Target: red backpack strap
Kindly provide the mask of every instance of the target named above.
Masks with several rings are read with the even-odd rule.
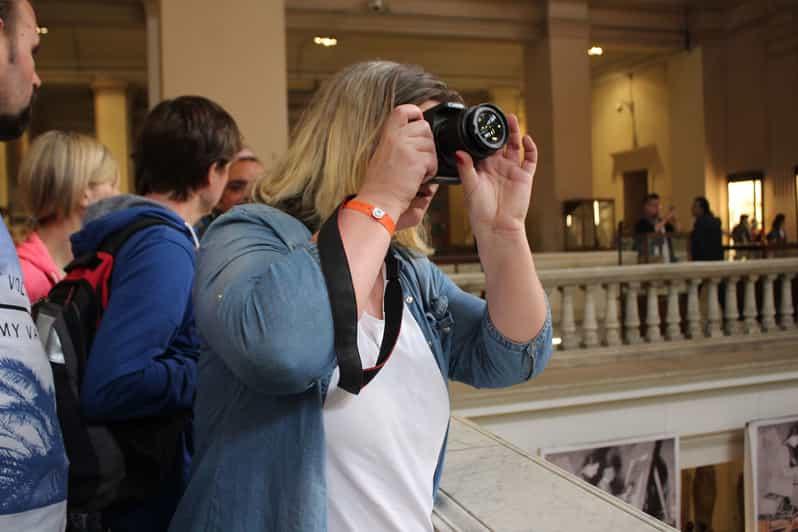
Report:
[[[175,225],[161,218],[149,217],[142,217],[121,229],[106,236],[95,251],[77,258],[64,268],[67,274],[66,280],[73,280],[84,279],[89,283],[98,295],[102,310],[106,308],[110,295],[110,280],[116,254],[128,239],[136,233],[148,227],[159,225],[166,225],[177,229]]]

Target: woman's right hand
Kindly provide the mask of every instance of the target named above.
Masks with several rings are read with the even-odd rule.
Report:
[[[383,209],[396,221],[406,210],[424,182],[437,173],[437,158],[434,139],[429,123],[424,120],[422,111],[417,105],[400,105],[392,111],[385,123],[379,143],[368,165],[364,181],[358,194],[358,198]]]

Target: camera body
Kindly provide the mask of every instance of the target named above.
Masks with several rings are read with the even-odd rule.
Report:
[[[509,129],[507,120],[500,108],[492,104],[484,103],[469,108],[459,103],[442,103],[427,110],[424,114],[424,119],[430,124],[434,137],[438,162],[438,174],[430,182],[444,184],[460,184],[455,153],[458,149],[470,154],[475,163],[488,157],[505,146],[509,139]]]

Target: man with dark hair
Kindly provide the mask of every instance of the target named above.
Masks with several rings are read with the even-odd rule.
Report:
[[[708,200],[704,197],[697,197],[694,201],[692,212],[695,219],[694,226],[691,236],[691,258],[695,261],[718,261],[723,260],[724,256],[722,242],[722,231],[720,219],[714,216],[711,210]]]
[[[194,228],[200,238],[215,219],[235,206],[246,202],[254,182],[264,176],[265,169],[260,161],[249,148],[244,148],[235,158],[230,167],[228,183],[219,202],[210,214],[203,217]]]
[[[674,259],[671,241],[665,235],[676,231],[675,211],[671,209],[666,217],[662,218],[660,212],[660,195],[653,193],[646,196],[643,203],[644,215],[635,225],[635,247],[639,254],[651,258],[661,257],[664,263],[670,262]]]
[[[185,486],[190,461],[191,441],[190,415],[195,393],[198,346],[191,296],[198,242],[192,226],[218,203],[227,181],[230,162],[241,148],[241,135],[232,117],[218,105],[202,97],[183,97],[159,103],[148,115],[135,148],[135,186],[141,196],[119,196],[99,202],[88,210],[86,227],[71,238],[76,258],[95,251],[103,240],[142,219],[155,219],[160,223],[136,231],[116,253],[110,287],[110,297],[92,345],[81,391],[81,410],[87,420],[108,425],[134,421],[140,428],[130,438],[118,437],[127,465],[127,484],[146,487],[146,496],[137,500],[121,500],[103,512],[103,526],[116,532],[133,531],[157,532],[166,530]],[[179,429],[157,437],[160,452],[157,458],[140,454],[140,443],[160,427],[176,425]],[[156,462],[158,475],[140,465]]]
[[[0,362],[0,405],[2,409],[2,422],[0,426],[0,531],[24,531],[61,532],[65,527],[68,465],[57,415],[52,370],[30,315],[30,306],[14,247],[4,223],[0,217]],[[0,140],[10,140],[21,136],[29,122],[33,95],[42,82],[36,74],[33,56],[39,44],[36,16],[28,0],[1,0],[0,5]]]

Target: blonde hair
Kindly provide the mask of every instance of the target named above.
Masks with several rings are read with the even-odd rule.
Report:
[[[377,146],[385,121],[394,108],[403,104],[419,105],[431,99],[440,103],[462,101],[460,96],[420,67],[385,61],[373,61],[355,64],[336,74],[320,88],[303,114],[295,130],[289,150],[265,179],[259,182],[253,190],[253,200],[277,207],[300,219],[314,233],[347,196],[357,193],[363,181],[368,164]],[[394,240],[409,250],[425,254],[431,253],[426,238],[426,230],[422,225],[398,232]]]
[[[86,190],[105,183],[116,183],[119,178],[119,169],[115,160],[107,148],[90,137],[76,133],[57,131],[49,131],[37,137],[31,144],[23,160],[19,171],[18,180],[23,201],[37,223],[41,224],[67,218],[80,208],[81,200]]]

